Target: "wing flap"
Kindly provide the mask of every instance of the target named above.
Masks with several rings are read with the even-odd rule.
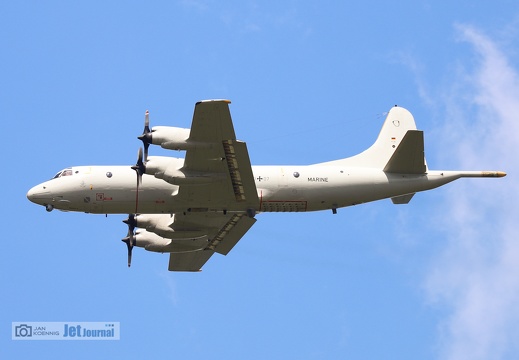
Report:
[[[252,168],[245,142],[228,140],[223,142],[229,172],[237,202],[245,202],[250,206],[256,208],[259,202],[256,187],[253,176]]]
[[[238,215],[233,215],[229,221],[222,227],[209,246],[209,248],[214,248],[215,251],[223,255],[227,255],[237,243],[253,225],[256,221],[256,218],[251,218],[243,214]]]

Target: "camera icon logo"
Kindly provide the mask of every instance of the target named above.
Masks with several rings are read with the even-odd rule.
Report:
[[[26,324],[21,324],[17,326],[15,326],[15,336],[18,337],[32,337],[32,326],[30,326]]]

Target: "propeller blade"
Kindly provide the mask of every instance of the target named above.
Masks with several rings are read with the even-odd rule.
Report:
[[[132,266],[131,265],[131,262],[133,246],[134,246],[133,243],[132,237],[133,239],[133,234],[130,235],[132,236],[128,236],[121,240],[126,243],[128,251],[128,267]]]
[[[131,267],[132,251],[133,247],[128,247],[128,267]]]
[[[137,137],[143,142],[144,150],[144,164],[147,160],[148,156],[148,150],[149,146],[152,142],[152,132],[149,127],[149,112],[150,111],[146,110],[145,115],[145,124],[143,132],[143,134]]]
[[[134,214],[130,214],[128,218],[128,219],[122,221],[128,225],[128,233],[126,237],[121,240],[125,243],[126,243],[128,251],[128,267],[132,266],[131,265],[132,253],[133,248],[135,245],[135,236],[134,232],[136,225],[135,216]]]
[[[132,166],[131,168],[136,171],[137,175],[137,182],[138,186],[140,184],[142,180],[142,175],[146,172],[146,168],[145,164],[143,160],[143,152],[142,148],[139,148],[138,155],[138,159],[136,165]]]

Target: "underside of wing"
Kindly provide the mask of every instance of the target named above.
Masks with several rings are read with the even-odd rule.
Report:
[[[236,244],[255,222],[254,215],[259,209],[259,201],[246,144],[236,138],[227,100],[209,100],[196,103],[191,128],[188,133],[182,129],[161,127],[153,128],[152,144],[159,144],[164,148],[186,150],[185,159],[179,159],[164,157],[150,157],[145,166],[145,172],[177,186],[172,195],[175,205],[174,214],[137,215],[137,226],[142,229],[136,236],[136,245],[151,251],[170,253],[169,271],[199,271],[202,267],[215,252],[226,255]]]
[[[190,212],[192,213],[164,214],[144,214],[135,216],[136,224],[140,229],[136,234],[136,245],[150,251],[165,253],[170,253],[169,271],[199,271],[204,264],[215,252],[226,256],[257,220],[243,213],[238,213]]]
[[[250,209],[258,210],[259,202],[246,143],[236,140],[236,138],[227,100],[202,101],[196,104],[188,143],[194,144],[187,151],[182,172],[188,174],[196,174],[200,176],[206,176],[210,181],[204,184],[192,185],[188,183],[181,185],[176,196],[178,200],[190,204],[191,208],[218,210],[246,211]]]
[[[227,214],[208,212],[201,212],[199,213],[175,214],[173,222],[170,227],[174,233],[182,233],[189,232],[201,234],[202,233],[207,236],[207,241],[203,248],[213,250],[226,256],[234,246],[257,220],[242,213],[227,213]]]
[[[200,271],[203,266],[215,252],[225,255],[227,255],[231,250],[250,228],[255,223],[256,219],[240,214],[219,215],[210,213],[204,214],[192,214],[178,216],[172,227],[178,231],[195,230],[199,231],[204,228],[207,235],[206,241],[200,249],[189,252],[171,252],[168,270],[173,271]],[[173,239],[172,243],[176,242]]]
[[[199,272],[203,266],[215,252],[211,250],[198,250],[196,251],[180,253],[170,253],[169,263],[168,270],[172,271]]]

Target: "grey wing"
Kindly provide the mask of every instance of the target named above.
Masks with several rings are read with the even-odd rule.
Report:
[[[185,184],[180,186],[177,196],[178,200],[190,205],[191,209],[204,209],[220,211],[246,211],[250,209],[258,210],[259,206],[257,191],[253,176],[251,164],[246,144],[235,139],[236,138],[227,100],[213,100],[196,103],[190,134],[188,142],[192,144],[187,150],[182,171],[195,177],[211,179],[206,183],[201,185]]]
[[[174,244],[181,243],[185,240],[172,240],[170,257],[168,270],[173,271],[200,271],[203,266],[215,252],[225,255],[227,255],[236,244],[257,220],[244,214],[226,214],[226,215],[214,213],[189,213],[187,214],[176,214],[175,219],[172,225],[173,230],[177,232],[196,232],[206,234],[207,238],[200,248],[189,251],[174,252]]]

